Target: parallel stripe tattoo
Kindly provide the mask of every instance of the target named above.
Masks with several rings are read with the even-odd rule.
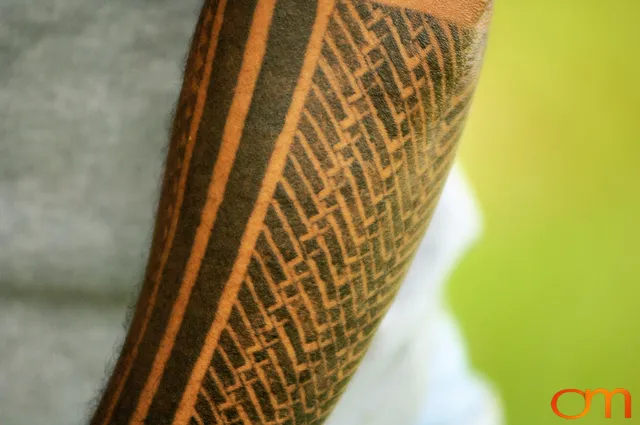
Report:
[[[302,425],[323,423],[347,386],[402,281],[427,226],[453,158],[477,80],[491,7],[485,0],[458,0],[444,3],[433,0],[205,0],[194,36],[176,113],[146,277],[123,350],[91,425],[206,425],[221,424]]]
[[[220,0],[216,7],[205,7],[200,19],[188,61],[191,75],[185,75],[185,83],[180,98],[177,114],[181,119],[175,121],[173,140],[178,139],[177,148],[184,149],[184,153],[168,155],[170,159],[183,158],[174,165],[168,163],[166,184],[177,183],[176,187],[165,188],[165,192],[174,195],[162,197],[164,202],[159,211],[167,213],[166,217],[159,216],[158,221],[168,223],[162,229],[162,248],[159,266],[150,265],[149,270],[154,272],[154,283],[147,300],[141,297],[141,301],[147,301],[146,305],[139,304],[138,308],[145,311],[143,321],[137,328],[141,329],[135,337],[135,341],[122,365],[123,369],[120,373],[115,392],[114,402],[119,397],[129,373],[143,335],[149,322],[151,310],[155,303],[159,284],[174,239],[182,205],[188,172],[196,137],[204,110],[204,105],[211,75],[213,56],[215,52],[226,0]],[[114,404],[108,406],[104,419],[104,423],[108,422],[113,412]],[[198,35],[212,31],[209,37]],[[176,177],[170,177],[174,168]],[[129,338],[134,338],[133,332]]]

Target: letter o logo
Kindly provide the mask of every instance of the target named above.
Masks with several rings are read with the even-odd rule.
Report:
[[[551,402],[551,406],[554,413],[558,416],[565,419],[578,419],[584,416],[589,412],[590,408],[590,399],[587,398],[585,392],[577,389],[565,389],[556,393],[553,397]],[[575,415],[567,415],[561,412],[558,407],[558,401],[562,395],[567,393],[576,393],[581,395],[585,400],[585,407],[582,413]]]

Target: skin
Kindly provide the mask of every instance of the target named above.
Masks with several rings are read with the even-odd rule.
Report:
[[[426,227],[451,164],[474,89],[491,6],[482,0],[380,0],[206,0],[194,35],[175,118],[146,276],[121,355],[93,418],[91,425],[322,424],[338,401],[400,285]]]

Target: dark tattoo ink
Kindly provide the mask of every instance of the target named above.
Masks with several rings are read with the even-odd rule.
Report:
[[[173,129],[146,278],[123,351],[91,425],[321,424],[339,399],[399,287],[424,232],[453,158],[476,81],[490,7],[482,0],[460,0],[460,17],[456,20],[455,7],[428,0],[381,0],[205,0],[191,48]]]

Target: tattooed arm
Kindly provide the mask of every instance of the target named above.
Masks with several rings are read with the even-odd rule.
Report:
[[[193,40],[175,120],[147,272],[134,317],[118,363],[91,425],[320,424],[327,417],[363,356],[377,326],[397,290],[424,231],[450,165],[473,90],[490,7],[482,0],[205,0]]]

